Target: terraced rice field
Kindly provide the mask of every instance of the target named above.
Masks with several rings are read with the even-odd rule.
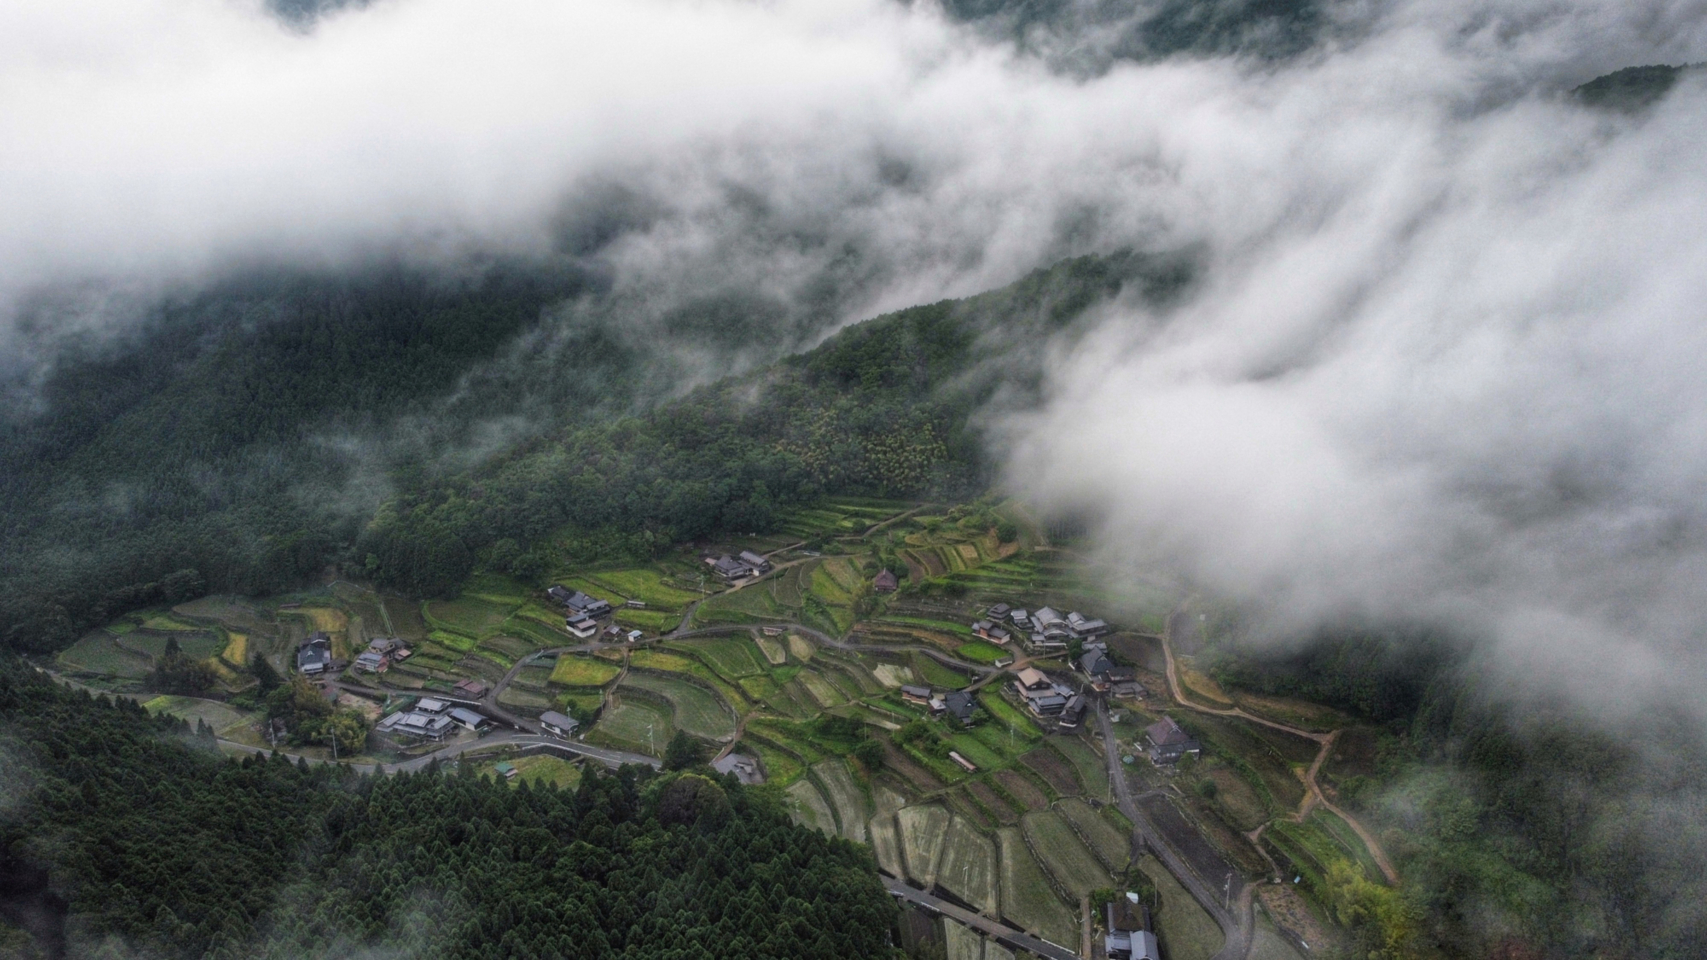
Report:
[[[152,669],[152,664],[148,657],[119,647],[112,636],[104,631],[95,631],[81,638],[69,648],[58,653],[57,660],[68,669],[128,679],[138,679],[148,675]]]
[[[905,875],[905,868],[901,853],[899,835],[894,815],[888,811],[871,817],[868,823],[868,836],[880,869],[892,876],[900,877]]]
[[[1076,831],[1111,873],[1124,870],[1130,860],[1130,834],[1121,832],[1087,804],[1077,799],[1068,799],[1057,804],[1056,809]]]
[[[217,732],[252,721],[254,715],[235,709],[222,702],[183,696],[158,696],[141,704],[149,713],[157,715],[163,713],[187,720],[193,725],[199,720],[204,721]]]
[[[246,634],[228,631],[226,645],[219,657],[234,668],[247,668],[249,661],[248,638]]]
[[[1085,896],[1095,889],[1110,886],[1112,878],[1100,859],[1090,850],[1061,816],[1053,811],[1036,811],[1023,818],[1022,826],[1033,850],[1043,861],[1049,872],[1068,893],[1076,898]]]
[[[424,605],[423,612],[428,623],[441,629],[476,637],[483,637],[499,629],[518,605],[502,604],[467,596],[452,601],[429,601]]]
[[[915,682],[915,677],[911,668],[902,665],[886,663],[881,663],[872,668],[872,674],[885,688],[892,689]]]
[[[1161,906],[1154,916],[1162,953],[1171,960],[1210,960],[1224,945],[1224,937],[1215,922],[1166,869],[1154,857],[1146,856],[1139,863],[1140,869],[1154,882],[1160,896]]]
[[[922,680],[931,686],[956,690],[966,686],[969,682],[968,677],[941,664],[937,661],[922,654],[914,653],[910,660],[912,671]]]
[[[381,597],[380,601],[389,615],[390,621],[398,636],[404,640],[417,642],[426,638],[428,630],[417,603],[393,597]]]
[[[549,676],[549,683],[561,686],[588,687],[602,686],[620,674],[620,668],[608,661],[565,654],[559,656]]]
[[[945,960],[984,960],[984,941],[978,934],[962,924],[944,918],[945,950]]]
[[[1034,748],[1020,757],[1020,762],[1043,778],[1059,796],[1075,796],[1082,792],[1077,775],[1072,764],[1058,752],[1045,745]]]
[[[803,778],[790,785],[785,792],[790,801],[790,813],[797,822],[831,835],[838,834],[837,825],[829,806],[811,780]]]
[[[1060,737],[1052,740],[1050,744],[1072,763],[1088,796],[1106,800],[1110,797],[1110,787],[1105,760],[1081,739]]]
[[[999,912],[1000,877],[995,844],[971,825],[965,818],[955,817],[947,831],[937,871],[937,883],[954,896],[984,912],[994,915]]]
[[[969,795],[998,822],[1004,825],[1011,825],[1019,822],[1020,812],[1015,810],[1011,804],[984,780],[977,780],[965,785]]]
[[[613,747],[633,750],[655,756],[662,756],[663,750],[675,730],[663,706],[632,697],[623,700],[616,707],[607,709],[589,734],[589,738]]]
[[[523,639],[504,635],[497,635],[488,638],[481,642],[480,649],[496,652],[512,663],[534,652],[538,646]]]
[[[789,654],[801,662],[808,662],[816,655],[816,648],[811,641],[797,634],[789,633],[785,637]]]
[[[532,756],[522,757],[511,761],[518,774],[513,782],[518,784],[524,781],[543,784],[547,783],[554,784],[561,789],[573,789],[579,785],[582,775],[582,766],[549,753]]]
[[[696,662],[684,656],[651,650],[635,650],[630,657],[631,664],[636,667],[667,672],[689,673]]]
[[[854,780],[844,760],[836,759],[822,762],[813,766],[812,773],[841,825],[840,834],[847,839],[862,843],[867,841],[867,824],[872,814],[870,802],[865,793]]]
[[[1000,860],[1001,916],[1027,931],[1057,944],[1074,947],[1078,944],[1079,934],[1077,916],[1054,893],[1046,875],[1027,848],[1019,828],[1007,827],[996,831]]]
[[[819,708],[828,708],[845,704],[848,698],[832,684],[816,672],[809,669],[797,674],[795,679],[806,691]]]
[[[639,672],[630,672],[618,689],[636,688],[667,700],[673,709],[673,722],[676,727],[703,738],[717,740],[732,736],[736,728],[736,716],[726,703],[710,691],[684,680]]]
[[[595,588],[618,595],[611,601],[618,606],[617,598],[639,600],[646,603],[649,609],[679,613],[684,607],[700,598],[701,594],[664,583],[667,574],[657,568],[631,568],[627,569],[600,571],[582,575]]]
[[[731,680],[765,673],[765,666],[761,662],[761,655],[756,645],[749,639],[718,638],[705,640],[685,641],[700,658],[722,676]]]
[[[768,664],[772,666],[781,666],[787,662],[788,654],[784,640],[779,637],[760,636],[753,639],[755,644],[761,652]]]
[[[1048,797],[1031,781],[1017,770],[1000,770],[993,778],[1008,795],[1028,809],[1041,810],[1049,805]]]
[[[1001,647],[981,641],[975,641],[961,644],[956,650],[957,655],[970,662],[988,664],[1011,655]]]
[[[132,632],[117,640],[118,645],[157,658],[163,655],[169,641],[176,641],[184,654],[192,659],[203,660],[216,656],[224,649],[225,641],[223,637],[210,631],[159,633],[145,629]]]
[[[946,809],[934,804],[905,807],[896,814],[907,877],[927,890],[936,883],[939,859],[952,817]]]

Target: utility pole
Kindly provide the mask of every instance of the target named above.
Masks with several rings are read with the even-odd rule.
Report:
[[[1226,876],[1224,883],[1224,909],[1230,910],[1230,883],[1232,874],[1230,871]]]

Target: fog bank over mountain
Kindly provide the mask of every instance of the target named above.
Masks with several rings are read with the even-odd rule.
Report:
[[[1566,90],[1619,66],[1707,61],[1707,3],[1401,0],[1308,4],[1304,20],[1244,30],[1240,4],[1204,4],[1222,39],[1165,43],[1140,29],[1179,4],[1062,3],[1035,23],[1006,5],[636,0],[619,4],[394,0],[283,23],[260,6],[219,0],[76,0],[0,11],[0,353],[27,376],[67,331],[123,329],[152,298],[260,267],[351,270],[392,256],[453,272],[488,256],[567,260],[599,281],[600,314],[668,344],[684,308],[714,304],[710,324],[750,344],[739,363],[755,363],[875,312],[995,287],[1062,256],[1122,249],[1203,251],[1194,293],[1164,314],[1112,310],[1097,334],[1061,355],[1046,407],[999,420],[990,436],[1011,456],[1010,484],[1047,505],[1093,512],[1105,550],[1176,564],[1204,591],[1261,609],[1263,633],[1284,639],[1345,619],[1439,621],[1481,638],[1508,675],[1574,685],[1590,671],[1616,670],[1625,692],[1701,681],[1706,387],[1702,78],[1686,75],[1664,100],[1637,114],[1584,109]],[[684,384],[726,372],[731,350],[707,350]]]

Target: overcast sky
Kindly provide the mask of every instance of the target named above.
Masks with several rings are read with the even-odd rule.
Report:
[[[1609,670],[1631,690],[1707,681],[1702,627],[1707,479],[1707,100],[1696,78],[1642,117],[1584,111],[1562,95],[1572,85],[1623,65],[1707,61],[1707,4],[1650,0],[1370,0],[1330,5],[1330,38],[1283,64],[1224,58],[1118,65],[1091,78],[1066,76],[941,17],[931,5],[864,0],[386,1],[296,31],[235,0],[67,0],[0,6],[0,346],[31,291],[69,284],[91,291],[194,284],[251,263],[346,264],[377,252],[452,258],[470,250],[543,251],[563,225],[615,216],[619,227],[593,252],[619,287],[667,301],[723,285],[795,302],[828,273],[846,280],[829,303],[836,322],[999,285],[1065,254],[1200,244],[1207,267],[1195,296],[1166,317],[1117,308],[1079,349],[1059,353],[1048,407],[994,428],[1013,486],[1042,503],[1096,510],[1110,555],[1171,565],[1206,595],[1250,604],[1277,638],[1346,616],[1447,621],[1484,640],[1490,662],[1510,675],[1578,688]],[[54,321],[71,326],[112,322],[93,308]]]

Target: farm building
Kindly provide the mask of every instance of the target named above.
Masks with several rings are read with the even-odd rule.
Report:
[[[1173,764],[1187,754],[1201,754],[1201,744],[1180,727],[1172,717],[1164,716],[1162,720],[1146,728],[1145,735],[1151,746],[1149,753],[1152,762],[1158,765]]]
[[[879,572],[873,581],[873,590],[877,593],[893,593],[898,587],[898,581],[895,575],[887,569]]]
[[[643,637],[643,631],[636,629],[634,630],[630,630],[626,635],[626,641],[630,643],[635,643],[640,641]]]
[[[483,715],[471,710],[460,707],[453,707],[448,712],[447,716],[454,723],[472,732],[479,733],[491,725],[491,721]]]
[[[739,553],[739,560],[755,572],[759,574],[769,573],[773,566],[767,558],[748,549]]]
[[[297,668],[299,672],[310,676],[320,674],[330,668],[332,661],[329,635],[323,633],[316,633],[300,644],[297,653]]]
[[[731,753],[712,762],[712,767],[716,772],[724,774],[734,774],[742,784],[753,785],[764,782],[764,776],[756,759],[742,754]]]
[[[450,705],[444,701],[433,698],[424,697],[417,701],[413,708],[414,712],[432,715],[444,714],[448,709]]]
[[[576,720],[555,711],[547,711],[541,714],[539,721],[543,729],[549,734],[564,738],[571,737],[579,725]]]
[[[464,696],[477,699],[483,696],[486,688],[484,681],[473,679],[466,679],[457,683],[454,688],[455,692]]]
[[[402,647],[401,641],[397,638],[373,638],[368,645],[368,651],[388,657],[395,655]]]
[[[508,780],[513,780],[518,774],[517,768],[512,764],[508,762],[500,762],[495,765],[494,772]]]
[[[997,603],[988,609],[987,613],[990,618],[996,620],[1000,620],[1006,618],[1012,608],[1007,603]]]
[[[968,773],[974,773],[978,770],[977,766],[956,751],[950,750],[948,754],[949,759],[959,765]]]
[[[901,694],[904,701],[918,705],[928,705],[932,698],[931,691],[928,687],[909,685],[903,685],[900,689]]]

